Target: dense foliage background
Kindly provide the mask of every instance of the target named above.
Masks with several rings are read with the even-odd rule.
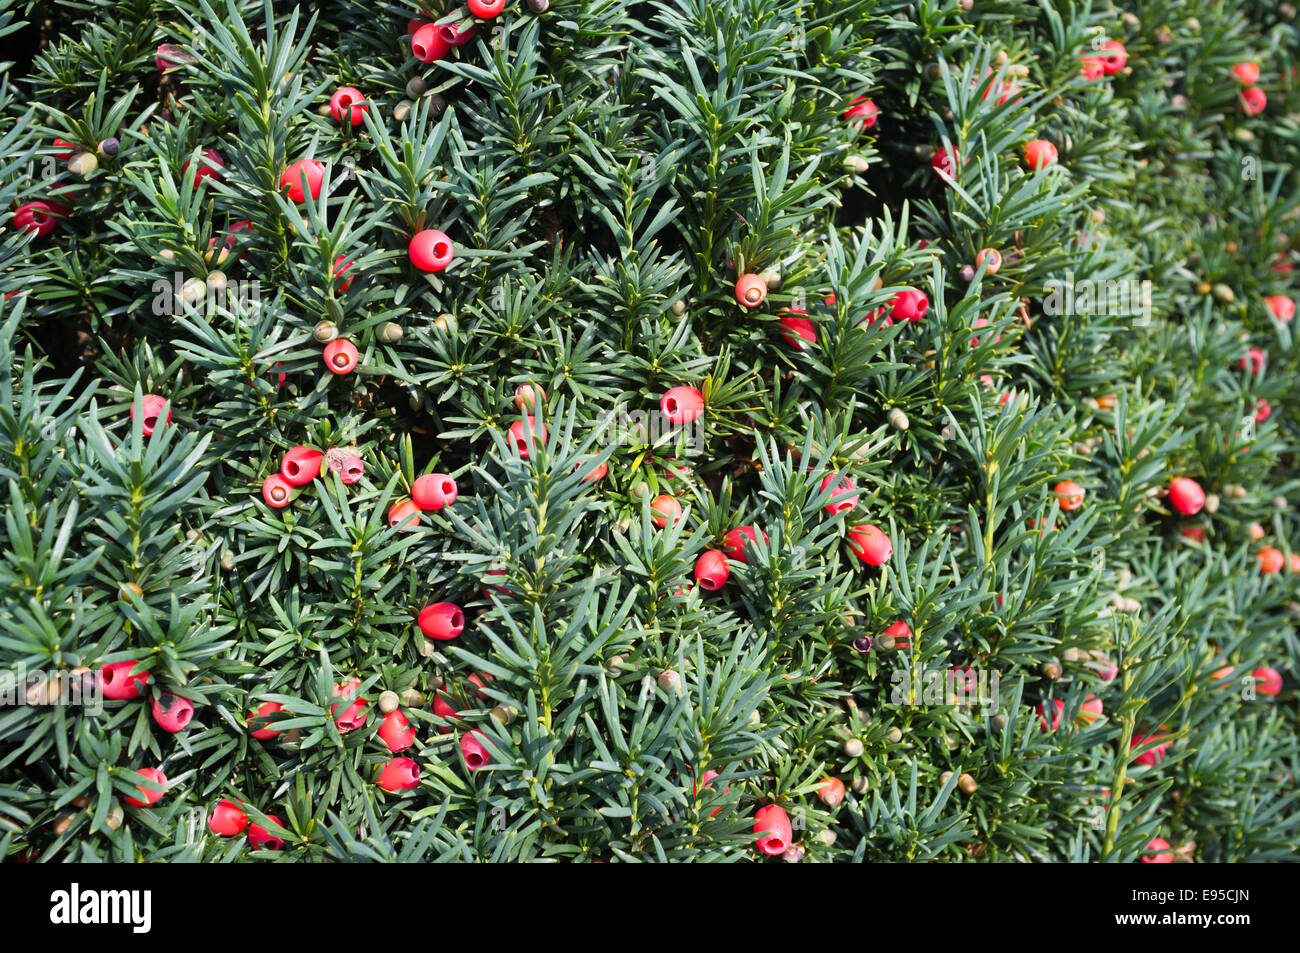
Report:
[[[1136,860],[1155,836],[1186,861],[1294,857],[1297,841],[1297,404],[1295,328],[1266,298],[1295,296],[1300,219],[1296,9],[1288,3],[812,0],[557,0],[509,7],[437,62],[412,57],[409,18],[459,22],[466,11],[441,4],[227,0],[4,1],[0,153],[0,663],[36,675],[0,712],[0,856],[38,860],[423,859],[756,860],[754,811],[776,803],[792,818],[793,860]],[[50,704],[41,679],[130,660],[149,667],[146,692],[102,710]],[[351,448],[365,475],[349,486],[328,470],[278,510],[260,492],[289,448]],[[610,414],[657,410],[663,393],[684,384],[705,395],[704,440],[672,431],[651,444]],[[392,754],[378,736],[383,691],[395,692],[416,734],[419,787],[388,792],[375,779]],[[1052,307],[1053,282],[1151,282],[1150,308]],[[386,516],[422,472],[452,474],[460,498],[401,533]],[[693,585],[695,559],[740,524],[763,531],[719,592]],[[256,825],[282,821],[283,849],[260,851],[205,826],[221,798],[241,803]],[[998,680],[983,707],[924,696],[924,672],[958,667]],[[546,442],[521,460],[508,437],[519,384],[542,388]],[[423,227],[446,231],[457,252],[445,272],[413,268],[406,244]],[[423,606],[444,600],[465,608],[464,634],[428,642],[415,621]],[[295,204],[280,185],[287,165],[305,158],[325,164],[319,198]],[[879,569],[859,561],[846,534],[861,523],[881,527],[894,551]],[[365,725],[341,733],[332,688],[355,677],[369,706]],[[908,287],[928,296],[920,322],[861,321]],[[1175,513],[1166,495],[1174,477],[1193,478],[1209,495],[1198,515]],[[21,229],[13,213],[30,200],[65,206],[48,235]],[[369,108],[357,127],[335,121],[329,97],[343,85],[362,90]],[[182,732],[162,731],[150,703],[170,693],[196,706]],[[325,368],[321,337],[352,340],[361,360],[350,375]],[[162,768],[168,790],[152,807],[128,805],[145,768]],[[817,341],[801,351],[785,338],[784,308],[808,311]],[[246,717],[268,701],[282,705],[277,737],[252,739]],[[762,306],[737,305],[739,274],[769,273]],[[685,518],[660,530],[649,503],[662,492],[680,500]],[[143,394],[169,400],[172,420],[144,434]],[[471,772],[458,741],[481,730],[491,763]],[[1034,171],[1022,151],[1035,138],[1055,144],[1059,160]],[[857,485],[850,511],[828,513],[838,472]],[[1084,489],[1083,506],[1066,513],[1053,491],[1065,479]],[[1123,43],[1127,63],[1096,76],[1106,41]],[[1263,112],[1231,70],[1255,62]],[[862,95],[879,109],[870,129],[843,114]],[[1280,693],[1256,691],[1261,666],[1282,674]],[[848,788],[839,805],[817,796],[829,776]],[[946,178],[930,162],[941,147],[960,157]],[[974,267],[983,248],[1001,250],[1002,268]],[[880,637],[902,619],[912,639]],[[1039,719],[1062,702],[1056,731]]]

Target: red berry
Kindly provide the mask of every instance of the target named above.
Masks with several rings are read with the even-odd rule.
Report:
[[[846,795],[845,786],[841,780],[833,777],[826,777],[817,790],[817,796],[826,806],[833,807],[841,803]]]
[[[59,218],[70,216],[69,209],[58,203],[47,200],[33,200],[18,206],[13,215],[14,227],[21,231],[34,231],[40,238],[50,233],[54,228]]]
[[[998,95],[995,101],[998,106],[1004,105],[1015,95],[1020,92],[1019,87],[1012,81],[1005,81],[1000,84],[991,84],[985,91],[982,97],[983,100],[987,100],[992,93],[995,87],[998,89]]]
[[[809,344],[816,344],[818,339],[813,321],[806,317],[799,317],[794,315],[807,313],[796,309],[789,309],[788,313],[778,320],[783,329],[782,334],[789,346],[797,350],[805,350]]]
[[[416,479],[412,486],[411,498],[422,511],[439,510],[455,502],[457,498],[457,487],[455,482],[448,474],[434,473],[424,475]]]
[[[1194,481],[1188,478],[1177,478],[1172,481],[1169,491],[1169,499],[1172,506],[1180,513],[1184,515],[1193,515],[1197,513],[1203,508],[1205,501],[1205,494],[1202,488]]]
[[[496,17],[504,10],[506,0],[467,0],[467,6],[471,15],[483,19],[492,19]]]
[[[457,713],[444,698],[443,695],[435,691],[433,696],[432,707],[432,713],[436,716],[445,719],[454,719],[457,715]],[[447,733],[453,730],[450,726],[444,726],[439,728],[440,733]]]
[[[1263,423],[1268,420],[1271,415],[1272,409],[1267,399],[1260,398],[1257,402],[1254,417],[1256,423]]]
[[[319,475],[324,457],[323,452],[303,445],[299,445],[287,451],[282,459],[280,472],[286,482],[295,487],[306,485]]]
[[[411,37],[411,45],[412,53],[416,59],[423,63],[430,63],[443,58],[450,51],[451,45],[447,40],[444,33],[436,24],[426,23],[415,30]]]
[[[1286,561],[1283,553],[1275,547],[1265,546],[1260,549],[1257,554],[1257,559],[1260,571],[1266,574],[1273,574],[1279,572],[1284,566]]]
[[[330,105],[332,116],[337,121],[346,122],[353,126],[361,125],[363,118],[369,107],[362,93],[354,87],[343,87],[336,91],[331,98]]]
[[[415,788],[419,783],[419,766],[413,759],[406,757],[397,757],[386,762],[377,779],[378,785],[385,790],[391,792]]]
[[[650,506],[652,519],[656,526],[663,528],[670,522],[676,523],[682,517],[682,506],[672,495],[662,494],[653,499]]]
[[[159,768],[141,768],[136,769],[136,773],[160,786],[163,790],[151,790],[141,783],[135,786],[141,793],[141,800],[131,796],[124,797],[125,803],[138,807],[149,806],[159,801],[164,796],[168,783],[166,776]]]
[[[439,640],[449,640],[458,637],[465,628],[465,617],[462,609],[453,603],[447,602],[440,602],[424,607],[418,616],[418,625],[427,637]]]
[[[1203,527],[1195,526],[1186,526],[1181,531],[1181,535],[1185,538],[1198,542],[1203,542],[1206,538],[1206,532]]]
[[[209,817],[208,826],[212,832],[221,836],[232,837],[243,833],[249,824],[249,819],[246,813],[235,803],[226,799],[219,801]]]
[[[418,531],[420,524],[420,509],[413,500],[405,499],[395,502],[389,509],[387,519],[390,527],[397,527],[400,532],[409,532]]]
[[[336,375],[344,375],[350,373],[356,366],[359,360],[359,353],[357,348],[350,340],[343,338],[338,338],[325,345],[323,352],[323,359],[328,369]]]
[[[364,475],[365,466],[364,461],[356,452],[349,448],[334,447],[324,453],[324,465],[332,472],[338,474],[342,484],[351,485],[359,481]]]
[[[955,150],[950,151],[946,146],[940,146],[934,153],[931,159],[931,165],[934,172],[941,177],[956,178],[957,165],[961,160],[960,154]]]
[[[206,178],[220,178],[220,169],[224,167],[224,161],[220,154],[214,149],[206,149],[200,158],[198,170],[194,173],[193,180],[194,188],[198,188]],[[188,159],[182,167],[182,172],[186,171],[191,167]]]
[[[1238,364],[1243,371],[1249,368],[1250,374],[1259,374],[1267,363],[1267,356],[1263,350],[1255,347],[1248,348],[1247,355],[1239,359]]]
[[[720,773],[715,770],[710,770],[705,772],[700,780],[699,789],[712,790],[712,781],[718,777]],[[710,818],[714,817],[722,810],[723,806],[721,804],[710,812]],[[695,788],[695,783],[693,780],[693,795],[697,795],[698,791]],[[730,789],[729,786],[724,789],[724,796],[729,793]]]
[[[531,383],[526,383],[516,386],[514,393],[514,404],[517,410],[533,412],[540,405],[544,405],[546,400],[546,394],[544,390],[539,384]]]
[[[281,732],[277,729],[269,726],[275,722],[269,720],[271,715],[283,711],[283,704],[276,702],[269,701],[264,703],[247,716],[246,722],[251,729],[250,733],[252,737],[261,740],[267,740],[276,736]]]
[[[265,502],[273,508],[283,508],[291,502],[294,490],[292,485],[280,474],[276,473],[267,477],[262,484],[262,495]]]
[[[1244,61],[1233,66],[1231,71],[1238,82],[1245,86],[1252,86],[1257,83],[1260,75],[1260,69],[1258,65],[1251,61]]]
[[[1103,63],[1100,58],[1091,56],[1086,56],[1081,58],[1080,62],[1082,76],[1088,81],[1093,81],[1100,78],[1105,72]]]
[[[170,43],[164,43],[157,46],[154,62],[157,69],[163,72],[180,64],[194,62],[194,58],[188,54],[180,47]]]
[[[748,308],[758,308],[763,302],[767,293],[767,284],[761,276],[751,273],[747,273],[739,276],[735,286],[735,297],[738,303]]]
[[[872,566],[881,566],[892,557],[892,544],[887,535],[874,525],[858,525],[848,531],[848,541],[851,549],[860,560]]]
[[[163,422],[168,424],[172,420],[169,402],[166,398],[155,394],[147,394],[142,396],[142,431],[145,436],[152,436],[159,420],[165,412],[166,416]],[[130,410],[130,417],[134,422],[135,416],[135,408],[134,403]]]
[[[825,504],[825,510],[832,515],[837,515],[851,510],[856,504],[859,497],[857,493],[845,498],[842,494],[856,490],[856,485],[852,479],[846,476],[836,486],[830,501]],[[825,492],[836,479],[836,474],[827,474],[821,484],[821,491]]]
[[[909,626],[904,621],[899,620],[889,626],[882,632],[882,636],[888,636],[892,638],[896,647],[908,647],[910,643],[910,639],[913,633]]]
[[[385,716],[378,731],[378,736],[392,753],[399,753],[411,747],[415,741],[414,731],[411,727],[408,718],[399,710],[392,712]]]
[[[872,100],[864,96],[859,96],[851,100],[849,108],[843,114],[844,119],[851,121],[857,120],[857,125],[864,130],[870,130],[877,122],[879,110]]]
[[[1274,668],[1265,666],[1258,668],[1252,672],[1252,676],[1258,683],[1257,689],[1258,693],[1272,697],[1276,696],[1282,691],[1283,683],[1281,674]]]
[[[194,706],[191,700],[169,693],[161,693],[152,700],[151,711],[153,718],[164,731],[175,733],[184,729],[193,717]]]
[[[352,267],[356,259],[345,259],[345,255],[338,255],[333,263],[332,275],[336,280],[345,275]],[[339,281],[336,285],[336,294],[344,294],[350,287],[352,280],[351,276]]]
[[[54,138],[53,143],[55,150],[53,154],[55,158],[65,161],[72,159],[75,155],[84,150],[77,144],[61,138]]]
[[[1140,859],[1142,863],[1173,863],[1173,854],[1170,850],[1170,844],[1164,839],[1157,837],[1150,841],[1143,855]]]
[[[1066,480],[1057,484],[1053,491],[1061,509],[1068,512],[1077,510],[1082,506],[1084,497],[1084,490],[1074,481]]]
[[[662,397],[660,403],[661,412],[671,423],[679,425],[692,422],[700,417],[704,410],[704,397],[698,389],[688,386],[680,386],[669,389]]]
[[[459,742],[462,755],[469,770],[475,772],[491,762],[490,753],[480,739],[485,739],[483,732],[475,729],[462,735]]]
[[[697,560],[694,571],[695,577],[702,589],[709,591],[715,591],[721,588],[726,582],[730,572],[727,557],[723,552],[715,549],[710,549],[704,551]]]
[[[426,229],[416,233],[410,241],[408,248],[409,260],[419,269],[426,272],[438,272],[444,270],[454,259],[454,246],[447,234],[435,229]]]
[[[1265,303],[1276,319],[1284,323],[1290,322],[1294,317],[1296,310],[1296,303],[1291,299],[1281,295],[1265,298]]]
[[[1267,97],[1264,91],[1256,86],[1250,86],[1240,92],[1239,101],[1242,112],[1248,116],[1258,115],[1266,109],[1267,103]]]
[[[1127,62],[1127,50],[1121,42],[1113,40],[1100,45],[1099,51],[1105,51],[1101,58],[1105,73],[1111,75],[1120,72],[1125,66]]]
[[[985,273],[989,275],[995,275],[1001,268],[1003,261],[1003,257],[1000,251],[995,248],[985,248],[978,253],[975,260],[975,268],[985,266]]]
[[[895,294],[891,302],[890,319],[896,321],[907,321],[916,323],[924,319],[928,309],[928,297],[921,291],[914,289],[905,289]]]
[[[783,854],[793,841],[791,822],[785,811],[777,805],[767,805],[757,811],[755,815],[754,832],[759,850],[763,853],[772,856]]]
[[[314,199],[319,198],[323,181],[325,167],[323,163],[315,160],[305,159],[296,161],[287,167],[280,180],[281,188],[287,188],[290,199],[296,203],[302,203],[308,194]]]
[[[335,723],[342,734],[363,726],[368,719],[368,714],[364,710],[367,704],[366,699],[357,697],[361,679],[355,677],[345,684],[335,684],[333,688],[333,697],[343,699],[331,705],[331,714],[335,715]],[[351,702],[340,715],[338,710],[345,702]]]
[[[1162,740],[1162,736],[1153,735],[1136,735],[1131,742],[1130,749],[1135,749],[1154,742],[1158,742],[1155,746],[1144,752],[1135,759],[1135,763],[1148,766],[1154,766],[1166,757],[1169,746],[1168,742]]]
[[[547,432],[544,425],[536,421],[533,416],[527,416],[526,421],[515,421],[509,428],[510,441],[515,450],[521,458],[528,459],[531,449],[538,445],[544,445],[547,438]]]
[[[267,819],[274,822],[277,826],[276,832],[255,823],[251,824],[248,829],[248,838],[250,846],[256,850],[260,849],[279,850],[284,847],[284,840],[279,835],[279,828],[283,828],[283,823],[277,815],[267,814]]]
[[[521,384],[515,388],[515,411],[536,411],[538,406],[546,403],[546,391],[542,389],[542,385],[536,384]]]
[[[583,480],[584,483],[598,482],[608,473],[608,466],[604,463],[600,463],[592,469]],[[575,472],[581,468],[583,464],[580,461],[575,467]]]
[[[148,681],[149,675],[148,670],[133,672],[141,663],[136,659],[103,665],[99,670],[98,680],[103,697],[112,700],[127,700],[139,697]]]
[[[749,525],[742,525],[728,532],[724,537],[723,549],[729,559],[747,563],[746,544],[756,540],[758,533],[754,527]],[[767,535],[763,533],[763,540],[767,542]]]
[[[1051,718],[1049,726],[1049,704],[1046,700],[1041,704],[1039,709],[1041,726],[1044,731],[1054,731],[1058,728],[1064,709],[1064,702],[1058,699],[1051,701]],[[1095,695],[1089,694],[1085,699],[1076,718],[1077,723],[1091,723],[1103,714],[1103,704]]]
[[[472,21],[464,20],[457,24],[443,24],[439,28],[443,37],[450,46],[459,47],[469,42],[475,36],[476,26]]]
[[[1058,158],[1058,152],[1054,144],[1046,140],[1037,139],[1029,142],[1024,148],[1025,161],[1029,168],[1036,170],[1044,168],[1056,162]]]

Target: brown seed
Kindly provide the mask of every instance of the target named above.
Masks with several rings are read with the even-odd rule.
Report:
[[[969,773],[962,773],[958,780],[958,786],[962,792],[968,795],[974,794],[978,786],[974,778]]]

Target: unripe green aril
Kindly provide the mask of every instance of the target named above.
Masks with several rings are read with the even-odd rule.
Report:
[[[98,167],[98,159],[94,153],[88,152],[82,152],[68,162],[68,170],[74,174],[85,177],[94,172]]]
[[[196,278],[189,278],[183,284],[181,290],[181,298],[188,303],[193,304],[199,302],[205,298],[207,291],[207,286],[204,281]]]

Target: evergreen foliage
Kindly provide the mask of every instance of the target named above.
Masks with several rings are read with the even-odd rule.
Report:
[[[435,63],[412,57],[408,18],[459,22],[467,13],[440,0],[306,4],[268,0],[0,0],[0,211],[0,664],[29,675],[0,707],[0,857],[38,860],[756,860],[754,811],[775,802],[792,818],[795,860],[1136,861],[1156,836],[1181,860],[1256,861],[1294,857],[1297,834],[1300,364],[1294,330],[1265,300],[1295,297],[1300,227],[1300,41],[1292,5],[1214,0],[787,0],[551,0],[544,13],[517,2]],[[264,503],[261,485],[294,446],[346,447],[364,460],[364,478],[348,486],[328,468],[281,510]],[[377,736],[383,691],[395,692],[417,735],[418,788],[389,793],[374,779],[391,754]],[[50,704],[50,677],[91,686],[101,666],[130,659],[149,669],[144,696],[93,707]],[[212,834],[204,820],[223,797],[284,825],[282,851]],[[451,474],[460,497],[404,533],[387,516],[421,473]],[[742,524],[761,531],[716,593],[694,584],[695,561]],[[972,667],[993,693],[975,706],[932,695],[925,673]],[[655,429],[662,394],[680,385],[703,392],[701,427]],[[433,274],[412,267],[407,242],[428,227],[455,241],[454,264]],[[516,386],[544,389],[531,453],[515,450]],[[463,635],[426,641],[416,616],[444,600],[465,608]],[[302,158],[325,164],[319,197],[295,204],[281,176]],[[848,530],[865,523],[885,531],[894,554],[880,569],[857,558]],[[334,686],[356,677],[369,707],[363,727],[341,732]],[[355,371],[334,375],[322,361],[322,321],[360,350]],[[179,734],[160,730],[150,704],[166,692],[193,701],[195,717]],[[48,236],[17,228],[14,210],[35,199],[67,206]],[[910,287],[930,301],[921,322],[865,320]],[[1210,494],[1203,512],[1182,517],[1166,497],[1173,477],[1192,477]],[[356,127],[335,121],[328,99],[342,85],[361,89],[370,108]],[[1248,116],[1233,66],[1258,62],[1267,109]],[[1128,65],[1095,79],[1080,72],[1106,39],[1124,43]],[[144,768],[163,768],[168,790],[149,808],[129,805]],[[247,716],[268,701],[284,706],[275,739],[252,739]],[[736,303],[738,276],[775,273],[759,308]],[[780,320],[804,311],[817,341],[794,349]],[[682,503],[683,519],[657,527],[650,502],[666,492]],[[1058,162],[1030,170],[1023,147],[1038,138],[1057,146]],[[491,762],[470,771],[459,740],[477,729]],[[144,427],[148,394],[170,401],[171,422]],[[860,95],[880,109],[869,130],[844,115]],[[1054,488],[1069,479],[1084,489],[1083,507],[1066,512]],[[1280,671],[1281,694],[1259,692],[1252,671]],[[841,805],[817,797],[827,776],[848,787]],[[1282,571],[1260,571],[1262,545],[1281,550]],[[1117,309],[1097,297],[1149,283]],[[982,249],[1001,250],[1001,269],[974,265]],[[930,162],[941,147],[957,159],[943,175]],[[912,638],[881,637],[901,619]]]

